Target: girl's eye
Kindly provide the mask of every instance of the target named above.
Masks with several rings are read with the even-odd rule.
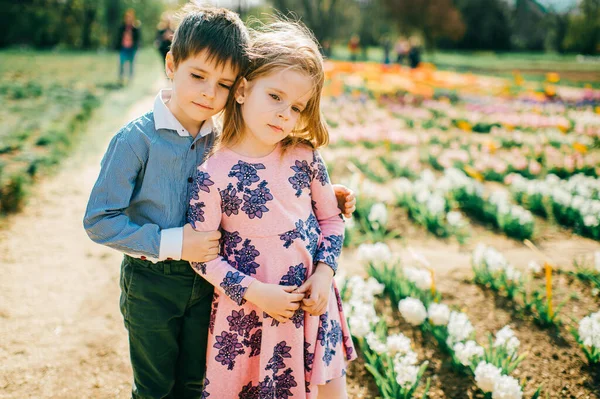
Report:
[[[220,84],[220,86],[227,89],[228,90],[232,89],[230,88],[232,87],[225,84],[221,83],[223,84]]]
[[[200,80],[204,79],[203,76],[194,74],[195,73],[191,73],[192,78],[196,79],[200,79]]]
[[[274,100],[278,101],[280,100],[279,96],[278,96],[275,94],[270,94],[270,95]]]
[[[301,113],[303,111],[301,110],[297,107],[292,107],[292,110],[297,113]]]

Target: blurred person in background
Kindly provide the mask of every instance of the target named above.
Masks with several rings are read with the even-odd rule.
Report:
[[[124,14],[124,19],[122,24],[119,29],[117,40],[117,48],[120,53],[119,82],[120,84],[124,84],[124,73],[125,63],[129,63],[128,81],[131,81],[133,74],[133,65],[135,56],[141,37],[140,26],[140,22],[135,20],[135,11],[132,9],[128,9]]]
[[[161,20],[157,26],[157,33],[156,38],[155,45],[158,50],[164,65],[166,57],[171,45],[173,37],[174,31],[173,20],[170,12],[164,12],[161,16]]]
[[[353,34],[350,39],[348,43],[348,47],[350,54],[350,60],[354,62],[355,61],[357,61],[357,56],[359,52],[360,48],[360,39],[358,35],[357,34]]]
[[[395,49],[394,49],[397,55],[396,62],[399,64],[403,64],[404,60],[407,56],[409,52],[410,48],[410,46],[408,42],[405,37],[399,37],[396,42],[395,45]]]
[[[420,41],[418,37],[414,36],[410,38],[410,49],[408,53],[409,63],[410,67],[414,69],[418,67],[421,61],[421,56]]]

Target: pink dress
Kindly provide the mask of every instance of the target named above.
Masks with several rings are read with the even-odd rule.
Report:
[[[196,230],[208,231],[220,228],[222,233],[221,256],[207,263],[192,263],[194,269],[216,287],[212,308],[207,354],[207,370],[203,398],[216,399],[262,399],[315,398],[315,386],[345,375],[347,362],[356,357],[335,282],[330,292],[327,312],[320,316],[312,316],[299,309],[290,321],[280,324],[251,303],[243,299],[244,292],[254,279],[267,283],[299,286],[312,274],[315,263],[324,262],[335,270],[342,246],[344,225],[324,163],[318,153],[305,146],[298,146],[282,153],[280,146],[263,158],[245,158],[225,148],[218,151],[199,167],[188,218]]]

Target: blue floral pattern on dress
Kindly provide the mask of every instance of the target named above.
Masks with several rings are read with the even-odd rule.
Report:
[[[228,216],[231,216],[232,214],[237,215],[239,211],[240,205],[243,201],[237,197],[237,191],[230,182],[225,190],[220,190],[221,202],[221,211]]]
[[[279,235],[280,240],[284,241],[283,248],[289,248],[294,241],[299,238],[307,242],[306,247],[311,255],[314,256],[321,231],[318,221],[312,212],[306,220],[307,221],[300,220],[295,223],[296,228]]]
[[[197,271],[202,274],[206,275],[206,263],[202,262],[190,262],[192,267]]]
[[[237,245],[243,241],[238,231],[231,232],[221,229],[222,233],[222,236],[220,241],[223,254],[228,257],[232,256]]]
[[[343,235],[331,235],[333,236],[328,236],[321,242],[314,258],[315,263],[320,262],[326,263],[328,265],[336,272],[338,266],[337,262],[339,257],[341,253],[343,242]],[[328,247],[325,242],[325,241],[329,242]]]
[[[214,185],[214,181],[210,180],[210,175],[207,173],[202,171],[198,171],[196,178],[196,184],[193,185],[192,190],[191,197],[195,200],[199,200],[199,190],[209,193],[210,191],[209,186]]]
[[[268,183],[266,181],[262,181],[255,190],[251,190],[246,188],[243,195],[244,203],[242,210],[248,215],[250,219],[254,219],[254,217],[262,218],[263,213],[270,211],[265,205],[267,202],[273,200],[273,196],[270,192],[269,188],[266,187]]]
[[[209,330],[211,334],[214,334],[214,329],[218,307],[218,301],[219,295],[217,292],[213,292],[213,297],[211,313],[209,321]]]
[[[295,196],[299,198],[304,188],[310,188],[310,184],[312,180],[313,175],[313,171],[306,160],[301,160],[303,161],[296,160],[295,165],[290,167],[295,173],[292,177],[288,178],[288,180],[296,191]]]
[[[307,373],[312,371],[312,364],[313,366],[315,356],[314,353],[310,353],[309,349],[311,345],[310,343],[306,342],[304,342],[304,360],[305,370]]]
[[[226,365],[228,370],[232,370],[235,364],[235,358],[240,355],[245,353],[243,346],[238,340],[238,335],[234,333],[230,333],[223,331],[220,336],[216,336],[215,338],[217,342],[212,346],[220,351],[214,359],[224,365]]]
[[[247,238],[239,250],[234,250],[235,266],[238,270],[247,275],[256,274],[256,269],[260,266],[255,260],[260,254],[260,252],[256,250],[254,245],[251,245],[251,241]]]
[[[243,297],[247,288],[239,284],[245,277],[245,276],[238,272],[233,272],[229,271],[221,284],[219,285],[223,288],[225,293],[235,302],[239,305],[241,305],[246,302],[243,299]]]
[[[291,398],[293,394],[291,389],[297,386],[297,383],[290,367],[286,369],[285,360],[292,357],[290,353],[291,347],[286,345],[286,341],[282,341],[274,347],[273,357],[269,361],[265,369],[273,372],[273,376],[267,376],[255,386],[250,382],[244,386],[238,395],[238,399],[287,399]]]
[[[237,187],[238,191],[242,191],[245,186],[249,186],[253,183],[260,181],[257,171],[266,169],[264,165],[261,163],[252,164],[239,160],[237,164],[233,166],[228,175],[228,177],[234,177],[238,179]]]
[[[317,339],[324,348],[324,354],[322,359],[328,367],[336,352],[335,347],[342,339],[341,325],[334,320],[331,321],[331,330],[329,324],[328,312],[327,312],[320,316],[320,323],[317,334]]]
[[[192,224],[195,228],[196,226],[196,222],[201,222],[201,223],[205,221],[204,212],[203,208],[205,207],[205,203],[203,202],[197,202],[195,203],[189,207],[188,212],[188,222]]]
[[[313,155],[313,162],[310,164],[313,169],[313,175],[316,180],[320,182],[323,187],[330,182],[329,178],[325,164],[322,158],[318,152],[314,150]]]
[[[288,286],[295,286],[299,287],[305,282],[307,270],[303,263],[301,263],[295,266],[290,266],[288,272],[280,279],[279,285]]]

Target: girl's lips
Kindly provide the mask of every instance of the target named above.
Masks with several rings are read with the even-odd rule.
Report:
[[[271,125],[270,124],[267,126],[272,127],[270,128],[278,133],[284,132],[283,131],[283,129],[277,126]]]

